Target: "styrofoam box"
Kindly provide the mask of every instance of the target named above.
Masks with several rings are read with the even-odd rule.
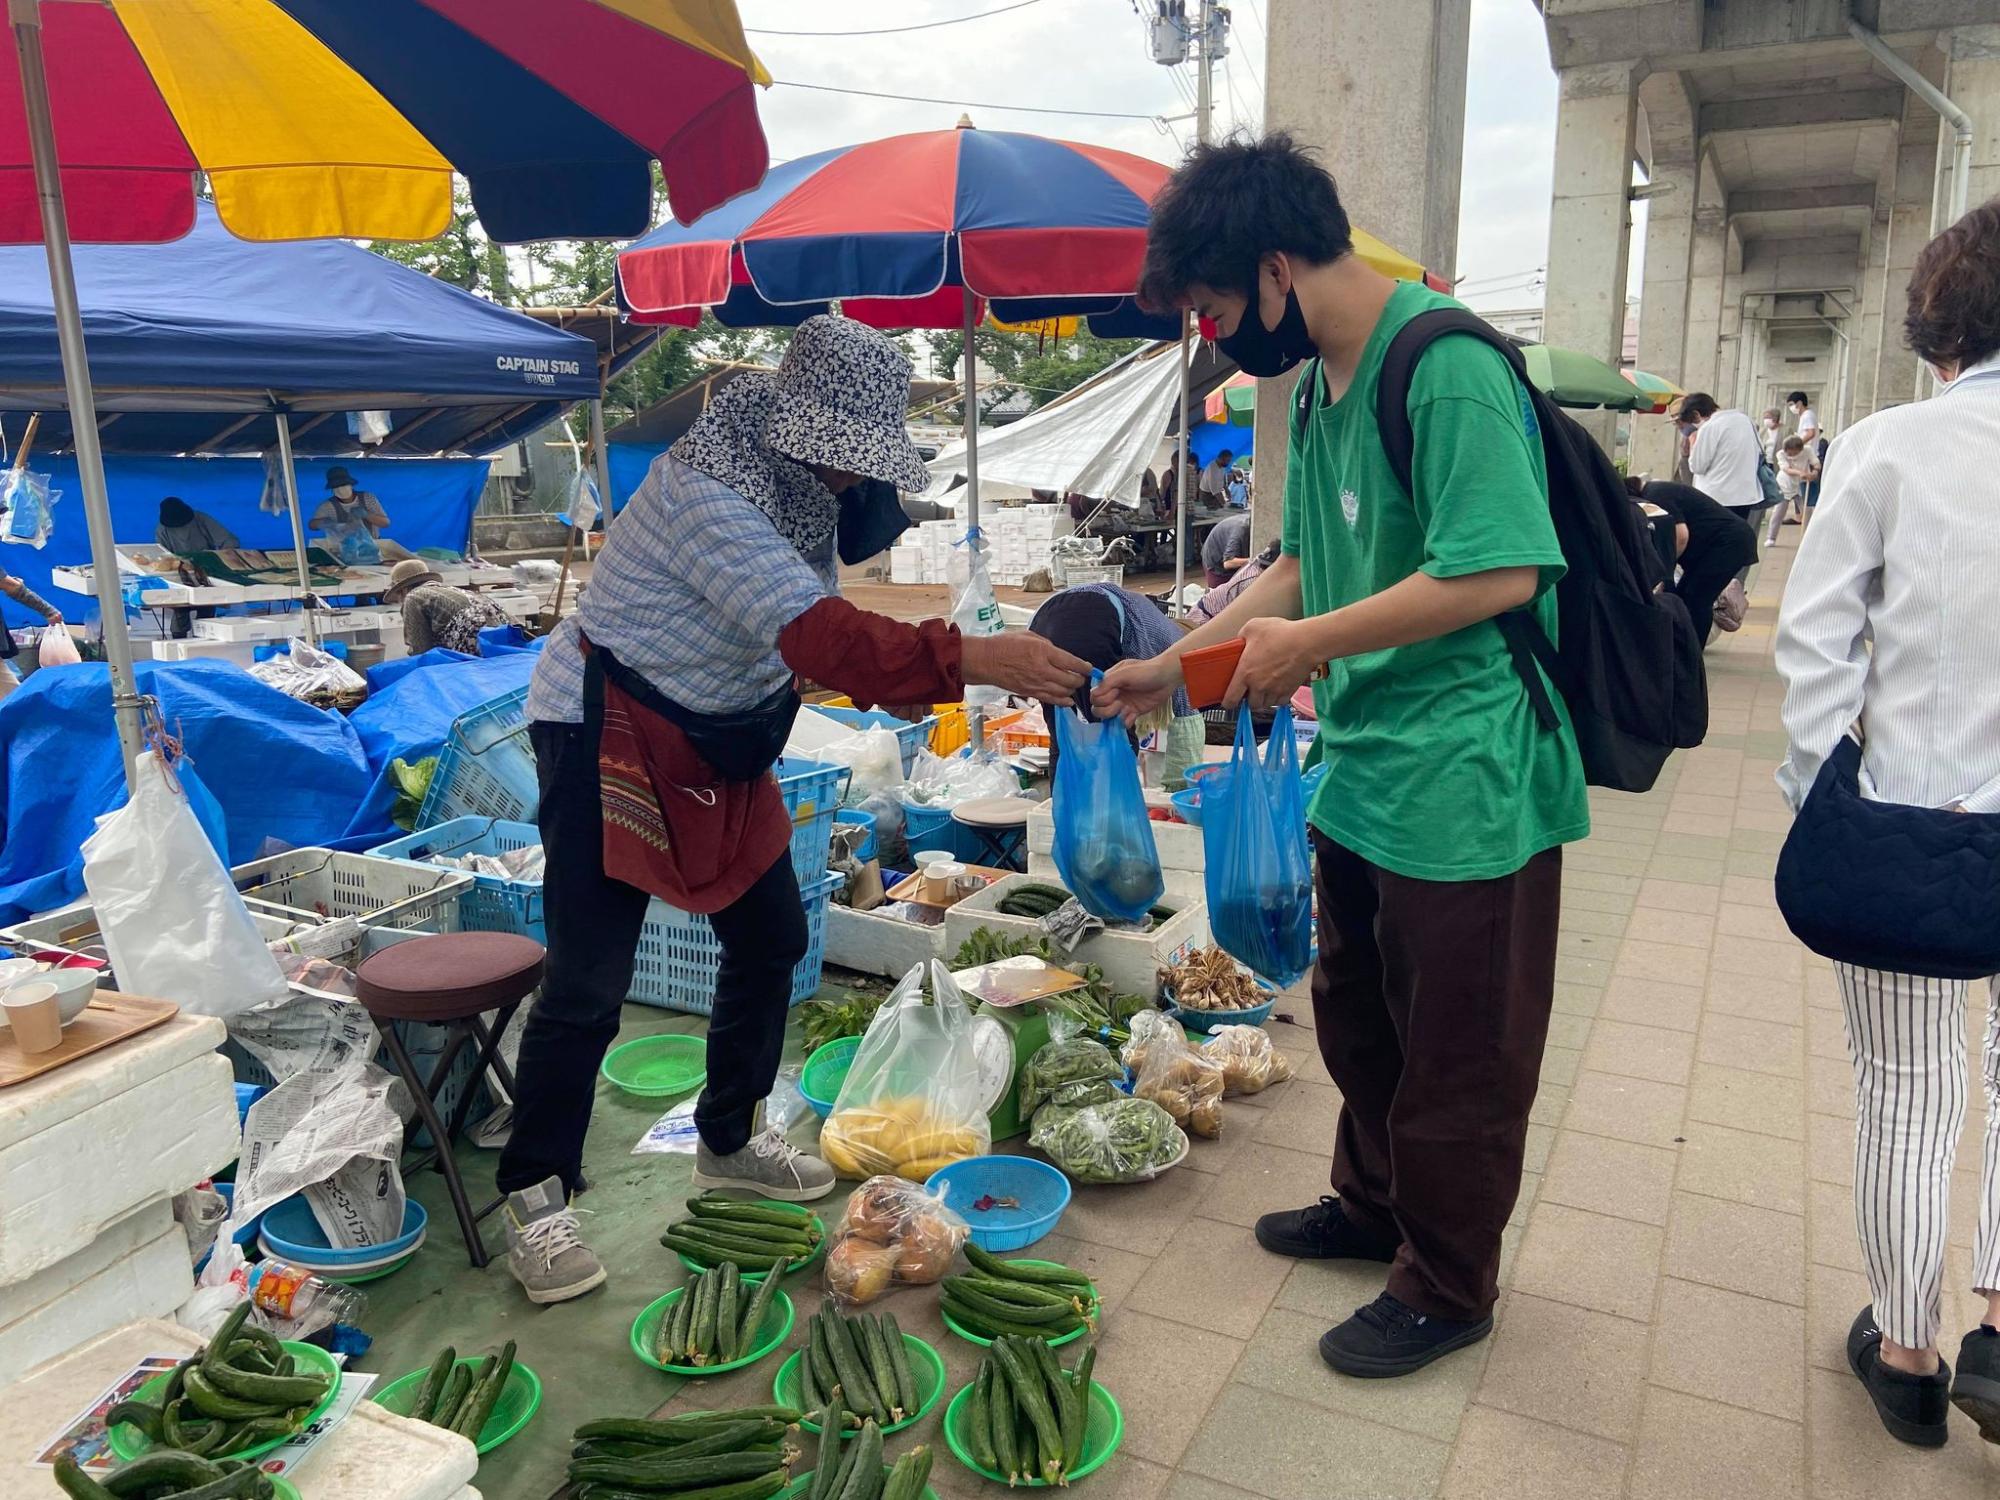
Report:
[[[330,1430],[292,1480],[304,1500],[479,1500],[478,1491],[469,1487],[479,1466],[476,1451],[469,1440],[392,1413],[370,1401],[362,1401],[345,1420]],[[5,1389],[6,1401],[0,1408],[0,1495],[38,1495],[55,1493],[47,1471],[33,1467],[42,1443],[141,1359],[150,1355],[200,1349],[202,1339],[168,1320],[140,1320],[113,1329],[41,1366]]]
[[[1202,873],[1181,870],[1163,869],[1165,887],[1164,904],[1178,908],[1190,902],[1204,901],[1206,896],[1205,877]],[[1031,852],[1028,857],[1028,873],[1034,877],[1060,884],[1060,875],[1050,854]]]
[[[283,639],[300,632],[303,628],[301,616],[295,613],[221,617],[195,620],[191,628],[194,639],[217,641],[272,640]]]
[[[156,1200],[116,1223],[80,1251],[17,1284],[0,1289],[0,1387],[19,1379],[31,1368],[99,1334],[141,1317],[168,1317],[192,1292],[193,1280],[187,1240],[166,1199]]]
[[[158,640],[151,642],[152,659],[162,661],[215,660],[229,661],[246,667],[254,663],[256,643],[249,641],[227,642],[191,638],[182,640]]]
[[[184,1014],[126,1041],[0,1092],[0,1286],[13,1285],[83,1249],[113,1224],[152,1200],[171,1196],[227,1165],[239,1153],[240,1133],[230,1062],[215,1050],[226,1034],[220,1021]]]
[[[1155,1001],[1159,995],[1158,970],[1210,941],[1205,903],[1198,899],[1176,905],[1175,915],[1148,933],[1104,929],[1085,938],[1069,955],[1078,963],[1099,965],[1114,992],[1136,994]],[[996,910],[998,902],[1019,885],[1047,882],[1051,877],[1030,874],[1006,876],[950,907],[945,913],[945,943],[954,952],[980,927],[1017,937],[1032,937],[1041,933],[1037,919],[1006,914]]]
[[[924,926],[890,915],[857,911],[838,904],[829,904],[826,921],[826,962],[861,973],[899,978],[915,965],[945,956],[946,935],[944,926]]]

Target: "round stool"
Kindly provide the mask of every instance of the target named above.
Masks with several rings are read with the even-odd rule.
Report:
[[[958,804],[951,809],[952,822],[970,833],[985,853],[984,863],[993,868],[1020,870],[1026,868],[1021,853],[1025,840],[1026,821],[1034,803],[1022,797],[975,798]]]
[[[380,1023],[384,1043],[434,1143],[429,1153],[410,1167],[412,1174],[434,1164],[444,1176],[473,1266],[484,1267],[489,1259],[478,1223],[505,1200],[498,1197],[475,1213],[469,1203],[451,1146],[462,1132],[474,1096],[491,1068],[511,1097],[515,1092],[514,1078],[497,1048],[516,1007],[541,984],[544,947],[528,937],[495,931],[422,936],[388,946],[362,962],[356,970],[357,1000]],[[398,1032],[403,1022],[446,1026],[450,1035],[427,1080],[420,1079]],[[469,1046],[476,1049],[477,1065],[447,1125],[438,1112],[437,1100],[460,1054]]]

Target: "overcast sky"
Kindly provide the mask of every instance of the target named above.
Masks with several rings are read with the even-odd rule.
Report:
[[[948,100],[932,103],[777,87],[765,95],[760,108],[775,160],[906,131],[950,128],[963,110],[980,126],[1021,130],[1110,145],[1172,164],[1193,134],[1190,121],[1156,122],[1192,112],[1193,69],[1154,65],[1132,0],[1042,0],[983,19],[890,35],[811,37],[772,33],[900,27],[1001,9],[1014,0],[738,0],[754,46],[780,81]],[[1489,309],[1540,302],[1540,282],[1529,277],[1545,265],[1556,97],[1540,16],[1531,0],[1473,0],[1458,275],[1467,301]],[[1255,127],[1262,119],[1266,0],[1236,0],[1233,43],[1216,81],[1217,122]],[[1000,111],[996,103],[1096,111],[1124,118]]]

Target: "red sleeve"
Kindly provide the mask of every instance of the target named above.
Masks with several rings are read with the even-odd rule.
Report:
[[[779,634],[777,646],[784,661],[797,674],[848,695],[859,706],[955,702],[963,696],[960,632],[939,618],[912,625],[861,610],[844,600],[828,596],[792,620]]]

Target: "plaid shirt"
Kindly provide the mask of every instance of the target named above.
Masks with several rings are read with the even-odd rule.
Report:
[[[581,723],[583,674],[578,628],[673,701],[695,711],[719,713],[746,710],[784,687],[794,675],[775,648],[782,628],[823,598],[838,592],[832,538],[823,557],[809,561],[780,536],[766,515],[731,488],[662,454],[612,528],[576,615],[552,633],[532,677],[527,707],[532,720]]]

